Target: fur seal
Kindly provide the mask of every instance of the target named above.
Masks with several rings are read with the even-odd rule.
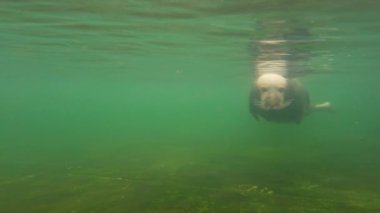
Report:
[[[250,112],[257,120],[261,117],[268,121],[279,122],[291,122],[300,123],[304,116],[310,113],[311,109],[309,95],[308,93],[298,81],[294,79],[287,79],[280,75],[276,74],[264,74],[257,79],[253,84],[250,94]]]
[[[298,64],[299,61],[294,60],[294,53],[290,54],[287,50],[289,45],[287,40],[281,39],[262,40],[258,41],[258,46],[260,50],[259,54],[255,63],[255,73],[250,92],[249,101],[249,105],[250,113],[258,120],[262,118],[268,121],[286,123],[292,122],[296,123],[300,123],[305,116],[316,110],[326,110],[331,111],[331,106],[329,102],[315,105],[311,105],[308,91],[302,85],[297,79],[288,76],[292,76],[289,70],[295,73],[299,73],[306,69]]]
[[[265,74],[256,79],[256,80],[253,84],[250,93],[249,107],[252,115],[257,119],[263,118],[268,121],[279,122],[289,122],[300,123],[305,116],[316,110],[331,111],[331,105],[328,101],[320,104],[311,105],[308,91],[304,88],[300,82],[295,79],[289,79],[277,74]]]

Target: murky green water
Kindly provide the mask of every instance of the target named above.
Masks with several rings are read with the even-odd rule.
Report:
[[[0,5],[0,208],[2,212],[247,212],[380,212],[380,178],[379,87],[380,4],[375,1],[282,1],[278,0],[202,1],[178,1],[170,0],[148,1],[117,0],[105,1],[21,1],[1,0]],[[336,113],[316,113],[306,118],[300,125],[271,123],[255,120],[248,112],[248,94],[252,78],[252,69],[255,56],[255,40],[269,36],[271,30],[263,30],[268,23],[283,22],[288,29],[306,29],[310,34],[309,39],[293,43],[295,51],[306,51],[308,56],[307,67],[311,72],[299,78],[311,94],[312,102],[331,101]]]

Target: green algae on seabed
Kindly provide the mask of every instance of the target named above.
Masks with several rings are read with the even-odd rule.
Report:
[[[294,179],[293,175],[286,175],[281,171],[270,171],[275,178],[263,179],[260,175],[267,167],[265,165],[259,164],[250,169],[258,174],[247,174],[246,167],[237,167],[232,164],[226,164],[230,160],[218,161],[222,164],[215,164],[212,159],[217,159],[220,153],[213,153],[204,158],[189,159],[184,155],[181,161],[180,157],[163,154],[168,158],[147,159],[143,160],[144,167],[130,167],[126,164],[123,170],[118,171],[120,160],[109,160],[108,164],[96,164],[86,165],[87,160],[80,164],[56,170],[54,175],[48,173],[30,174],[13,182],[2,182],[2,188],[7,191],[14,190],[14,193],[7,193],[8,198],[18,196],[17,192],[21,190],[29,192],[21,197],[24,204],[20,206],[10,202],[3,206],[7,209],[13,209],[19,211],[26,211],[29,206],[47,211],[68,212],[98,212],[140,211],[153,212],[230,212],[273,211],[286,210],[286,212],[319,211],[340,212],[344,211],[353,212],[361,210],[369,211],[377,208],[380,198],[375,191],[369,189],[365,190],[361,184],[354,185],[354,180],[349,176],[339,176],[335,174],[321,174],[317,175],[313,172]],[[177,165],[155,167],[156,161],[176,162]],[[92,161],[103,159],[96,154]],[[260,158],[270,158],[268,152]],[[189,161],[188,168],[181,168]],[[192,149],[185,149],[189,155]],[[343,183],[352,183],[349,187]],[[19,202],[20,198],[12,200]],[[166,147],[167,152],[172,152]]]

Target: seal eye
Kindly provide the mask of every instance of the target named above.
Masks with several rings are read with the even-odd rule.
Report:
[[[278,91],[282,93],[285,91],[285,88],[278,88]]]
[[[265,87],[261,87],[263,88],[260,88],[260,91],[263,93],[267,92],[268,90],[269,89]]]

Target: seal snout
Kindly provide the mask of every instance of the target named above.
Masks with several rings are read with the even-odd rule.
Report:
[[[269,110],[275,110],[280,109],[285,107],[290,104],[285,103],[284,91],[287,86],[287,80],[282,76],[278,74],[264,74],[257,79],[256,83],[256,87],[259,89],[260,93],[260,106],[262,109]]]

